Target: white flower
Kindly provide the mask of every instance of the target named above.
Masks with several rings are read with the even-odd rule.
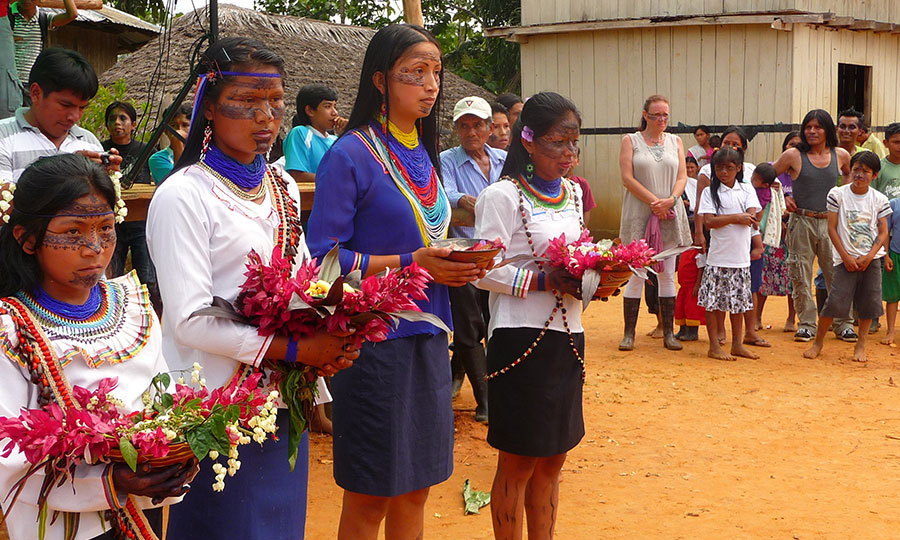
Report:
[[[10,191],[4,191],[0,196],[3,200],[7,202],[12,201],[13,197],[12,192]]]
[[[185,384],[185,380],[183,376],[179,376],[177,380],[177,383],[183,385]]]
[[[198,372],[202,370],[202,366],[197,362],[195,362],[192,367],[192,370]]]
[[[219,452],[215,450],[210,450],[208,456],[213,460],[217,460],[219,457]]]
[[[212,467],[213,472],[214,472],[218,475],[224,473],[226,469],[225,468],[222,464],[218,463],[214,463]]]
[[[206,387],[206,382],[205,378],[201,378],[199,382],[200,385],[204,387]]]
[[[8,211],[10,207],[10,203],[5,200],[1,200],[3,201],[0,201],[0,211],[4,212]]]
[[[268,398],[267,399],[277,400],[280,394],[279,393],[277,390],[272,390],[269,394]]]
[[[214,491],[219,492],[223,491],[225,486],[225,485],[223,480],[217,480],[216,482],[212,484],[212,487]]]

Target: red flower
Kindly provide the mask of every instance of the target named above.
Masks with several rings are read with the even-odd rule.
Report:
[[[141,454],[158,458],[166,456],[169,451],[169,442],[160,426],[154,430],[150,431],[140,431],[135,433],[132,437],[132,442]]]

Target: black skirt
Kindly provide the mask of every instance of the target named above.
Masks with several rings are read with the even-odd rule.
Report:
[[[488,401],[489,405],[489,428],[487,440],[490,445],[505,452],[532,457],[546,457],[564,453],[575,447],[585,434],[582,407],[582,366],[573,352],[566,333],[548,330],[532,353],[515,367],[489,381]],[[487,350],[488,373],[492,373],[510,364],[522,355],[540,333],[540,329],[524,328],[498,328],[493,331]],[[584,352],[584,333],[573,334],[575,344],[583,358]]]

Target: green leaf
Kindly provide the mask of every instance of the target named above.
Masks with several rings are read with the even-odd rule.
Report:
[[[210,427],[209,423],[204,423],[185,433],[185,438],[198,460],[202,460],[207,456],[212,445],[212,436],[210,432]]]
[[[119,440],[119,448],[125,462],[133,472],[136,472],[138,453],[136,449],[127,437],[122,436]]]
[[[216,416],[211,418],[207,425],[211,425],[211,432],[212,438],[210,448],[217,450],[219,453],[228,456],[230,449],[230,441],[226,430],[226,426],[224,420],[221,416]]]
[[[319,271],[319,279],[332,283],[336,279],[341,275],[341,271],[339,259],[339,244],[336,240],[335,244],[324,257],[321,263]]]
[[[479,509],[489,504],[491,497],[489,492],[480,491],[471,488],[470,479],[465,479],[463,487],[463,496],[465,507],[465,514],[480,514]]]
[[[161,373],[156,376],[164,389],[168,388],[171,382],[171,378],[169,374],[167,373]]]
[[[163,406],[167,409],[171,409],[174,404],[174,399],[172,395],[167,393],[163,393],[160,399]]]

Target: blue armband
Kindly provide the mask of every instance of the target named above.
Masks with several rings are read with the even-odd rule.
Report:
[[[546,274],[542,273],[539,273],[537,277],[537,290],[540,291],[546,291]]]
[[[411,265],[413,261],[413,254],[411,253],[400,254],[400,264],[401,268],[406,267]]]
[[[290,363],[297,363],[297,341],[290,337],[288,344],[285,357],[285,362]]]

